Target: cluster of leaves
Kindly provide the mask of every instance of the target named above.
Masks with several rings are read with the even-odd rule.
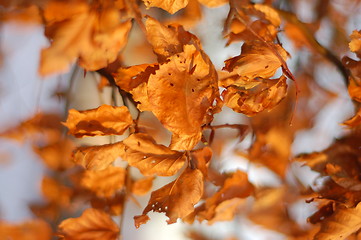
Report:
[[[79,111],[71,108],[63,125],[68,129],[68,133],[76,138],[102,136],[125,135],[123,140],[102,145],[75,147],[71,138],[64,137],[60,118],[50,114],[39,114],[13,129],[3,132],[1,136],[20,140],[31,139],[35,151],[50,170],[42,182],[42,191],[47,203],[30,205],[31,209],[39,219],[16,226],[1,222],[0,229],[5,238],[20,239],[26,234],[34,239],[51,239],[52,225],[60,239],[118,239],[122,227],[113,222],[114,216],[122,216],[126,202],[151,191],[150,198],[142,213],[133,218],[137,228],[149,221],[149,211],[165,213],[169,225],[180,220],[190,224],[205,221],[209,224],[234,219],[247,205],[247,200],[253,200],[252,208],[247,209],[247,217],[255,223],[284,234],[291,239],[313,238],[322,240],[346,238],[361,228],[360,208],[361,194],[360,136],[357,130],[361,122],[361,111],[343,123],[353,129],[350,134],[339,140],[322,152],[299,156],[295,161],[303,161],[324,180],[321,187],[313,189],[300,183],[291,183],[285,178],[290,164],[292,142],[297,131],[312,126],[311,118],[317,113],[305,108],[306,104],[295,107],[298,101],[309,103],[312,95],[311,89],[316,85],[309,72],[298,73],[303,80],[297,82],[286,62],[290,56],[280,43],[279,35],[282,28],[297,47],[305,47],[335,64],[344,76],[351,97],[359,106],[361,77],[359,61],[346,57],[341,61],[315,40],[311,31],[294,14],[272,6],[272,1],[256,4],[246,0],[239,1],[211,0],[170,1],[148,0],[142,2],[130,0],[66,0],[20,1],[0,2],[4,7],[3,21],[15,20],[40,22],[45,28],[45,35],[50,41],[50,45],[41,51],[39,74],[43,76],[67,71],[74,62],[86,72],[96,72],[102,76],[99,88],[112,87],[123,99],[124,106],[101,105],[97,108]],[[200,40],[179,23],[195,24],[190,15],[198,19],[201,4],[208,7],[229,6],[223,33],[228,45],[242,40],[241,54],[225,60],[223,70],[217,70],[202,47]],[[251,183],[246,172],[237,169],[232,172],[219,172],[213,148],[223,140],[214,133],[222,128],[237,129],[240,142],[250,131],[254,137],[248,151],[237,150],[237,154],[251,162],[259,163],[275,173],[283,182],[277,187],[261,186]],[[129,34],[136,26],[140,28],[156,57],[156,62],[125,66],[120,51],[126,46]],[[288,205],[310,198],[318,201],[319,209],[308,219],[313,225],[303,228],[288,212]],[[162,144],[156,141],[158,135],[141,125],[143,112],[151,113],[171,135],[170,141]],[[213,125],[214,118],[225,107],[249,117],[250,125],[231,124]],[[144,14],[151,7],[161,8],[170,14],[178,14],[171,25]],[[351,36],[350,49],[361,59],[361,33],[355,30]],[[153,180],[159,176],[174,176],[174,180],[156,190],[152,189]],[[79,209],[79,202],[91,204],[79,218],[71,218]],[[132,172],[133,168],[137,168],[143,177],[136,177]],[[204,239],[199,233],[188,235],[195,239]],[[126,166],[114,164],[120,158]],[[288,90],[291,81],[295,89]]]

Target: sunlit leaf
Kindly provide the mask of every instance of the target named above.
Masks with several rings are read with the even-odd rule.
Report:
[[[64,125],[69,128],[69,133],[77,137],[91,136],[106,135],[120,135],[124,133],[127,129],[133,122],[132,118],[126,106],[119,107],[115,107],[107,105],[103,105],[95,109],[88,110],[82,111],[78,111],[74,109],[69,109],[69,114],[67,120]]]
[[[113,221],[109,215],[102,211],[90,208],[85,210],[81,216],[77,218],[70,218],[62,221],[58,227],[58,235],[65,240],[79,240],[83,239],[92,240],[96,240],[100,239],[105,240],[116,240],[118,237],[119,229],[117,225]]]

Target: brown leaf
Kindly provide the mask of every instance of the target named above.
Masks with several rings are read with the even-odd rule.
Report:
[[[109,198],[95,197],[91,198],[90,201],[92,208],[96,208],[96,209],[104,211],[114,216],[120,216],[123,212],[125,197],[124,193],[116,193],[115,195]]]
[[[208,7],[218,7],[227,3],[229,1],[225,0],[198,0],[200,3]]]
[[[349,44],[349,47],[351,51],[356,53],[359,58],[361,58],[361,29],[360,31],[354,30],[350,36],[351,40]]]
[[[124,151],[124,145],[121,141],[116,143],[97,146],[85,147],[81,147],[77,148],[73,155],[73,161],[78,164],[82,166],[88,170],[94,170],[94,171],[106,169],[109,165],[113,163],[117,158],[121,156]]]
[[[43,220],[39,219],[35,219],[18,224],[11,224],[0,220],[0,239],[3,240],[40,240],[50,240],[52,237],[52,231],[50,225]]]
[[[205,148],[194,150],[196,151],[191,151],[191,157],[195,164],[197,169],[199,169],[202,173],[205,178],[207,178],[208,172],[208,164],[212,158],[212,152],[211,148],[207,147],[203,147]]]
[[[176,180],[153,192],[147,206],[144,210],[142,215],[135,217],[135,224],[138,228],[142,223],[143,225],[145,219],[147,219],[146,214],[151,211],[158,212],[165,212],[167,217],[169,217],[168,224],[171,224],[176,222],[178,218],[184,218],[194,210],[194,206],[200,199],[203,193],[203,177],[201,172],[197,169],[192,170],[192,169],[187,168]]]
[[[111,197],[119,190],[124,186],[125,180],[125,173],[126,175],[125,169],[117,167],[112,166],[108,166],[106,169],[98,171],[90,171],[92,170],[85,171],[80,180],[80,185],[84,188],[89,190],[99,197]]]
[[[336,209],[334,213],[331,217],[327,218],[322,222],[320,231],[315,235],[314,240],[329,240],[344,239],[361,228],[361,205],[360,203],[354,208],[346,208],[341,206],[337,209]]]
[[[147,9],[151,7],[156,7],[161,8],[167,11],[172,14],[173,14],[181,9],[186,7],[188,3],[188,0],[143,0],[144,4],[146,5]]]
[[[41,59],[39,71],[41,75],[45,75],[68,70],[70,65],[79,57],[79,64],[87,70],[96,70],[105,67],[116,59],[119,52],[125,45],[131,26],[131,21],[121,22],[120,13],[114,7],[104,6],[102,8],[94,9],[85,2],[81,0],[76,2],[49,1],[44,10],[44,16],[46,23],[46,35],[52,39],[51,46],[41,51]]]
[[[240,88],[234,87],[228,87],[222,94],[225,104],[232,109],[237,112],[242,113],[248,116],[253,116],[260,112],[267,110],[271,110],[281,102],[285,97],[287,93],[287,88],[286,79],[283,75],[278,79],[272,79],[268,80],[263,84],[258,86],[260,89],[258,91],[254,90],[244,90]]]
[[[69,128],[69,133],[79,138],[86,136],[113,135],[121,135],[133,122],[132,118],[127,107],[124,106],[120,107],[116,107],[108,105],[103,105],[95,109],[88,110],[82,111],[78,111],[74,109],[70,109],[68,117],[66,122],[64,125]]]
[[[136,133],[138,134],[133,134],[123,141],[125,146],[125,150],[122,156],[124,160],[128,161],[129,165],[136,167],[140,170],[143,175],[147,176],[151,176],[155,174],[159,176],[170,176],[175,174],[183,167],[186,160],[186,156],[185,153],[172,150],[165,146],[156,144],[155,140],[146,134],[140,133]]]
[[[70,218],[62,221],[58,227],[59,236],[66,240],[74,240],[78,239],[97,240],[101,239],[104,240],[116,240],[118,237],[119,229],[117,225],[113,221],[109,215],[102,211],[92,208],[90,208],[85,210],[81,216],[77,218]]]

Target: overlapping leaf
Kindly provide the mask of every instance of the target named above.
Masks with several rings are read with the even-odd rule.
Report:
[[[258,89],[244,90],[241,88],[231,86],[226,89],[222,94],[225,104],[232,109],[237,112],[242,113],[248,116],[252,116],[256,114],[265,110],[270,110],[277,106],[281,100],[285,97],[287,93],[287,89],[286,78],[282,76],[282,77],[278,79],[274,79],[265,81],[265,83],[258,86]]]
[[[121,18],[117,9],[111,6],[107,5],[97,9],[92,7],[84,0],[73,2],[51,1],[46,5],[44,11],[44,17],[47,24],[46,29],[47,36],[52,39],[51,46],[41,51],[41,59],[39,73],[45,75],[68,70],[70,64],[79,58],[79,64],[87,70],[96,70],[105,67],[116,59],[119,52],[126,43],[128,33],[131,27],[131,21],[120,22]]]
[[[97,146],[83,147],[77,148],[73,155],[73,161],[78,164],[82,166],[88,170],[101,170],[105,169],[117,159],[124,151],[124,145],[121,141],[116,143]]]
[[[80,183],[81,186],[89,190],[99,197],[111,197],[119,190],[124,186],[125,180],[125,173],[126,175],[125,169],[117,167],[109,166],[105,169],[100,171],[90,171],[92,170],[85,171],[81,178]]]
[[[64,125],[69,128],[69,133],[77,137],[91,136],[108,135],[122,135],[125,131],[133,122],[132,118],[126,106],[119,107],[115,107],[107,105],[103,105],[95,109],[93,109],[82,111],[78,111],[74,109],[69,110],[69,114],[67,120]]]
[[[192,170],[192,169],[187,168],[176,180],[172,182],[153,192],[152,191],[151,197],[147,205],[142,214],[142,215],[134,217],[135,221],[135,226],[138,227],[149,219],[146,214],[151,211],[158,212],[165,212],[168,218],[167,223],[171,224],[176,222],[178,218],[182,219],[194,211],[194,206],[200,199],[203,193],[203,177],[201,172],[197,169]]]
[[[143,175],[147,176],[151,176],[155,174],[159,176],[169,176],[173,175],[177,172],[183,167],[186,160],[186,156],[185,153],[171,150],[167,147],[163,145],[156,144],[155,140],[146,134],[138,133],[137,134],[133,134],[123,141],[123,143],[125,146],[124,151],[122,154],[122,158],[127,161],[128,161],[129,165],[136,167],[140,170]]]
[[[109,215],[102,211],[90,208],[85,210],[81,216],[77,218],[71,218],[67,219],[60,223],[58,231],[58,235],[63,238],[61,239],[68,240],[82,239],[93,240],[101,239],[104,240],[116,240],[118,237],[119,229],[117,225],[113,221]]]
[[[5,240],[5,239],[18,240],[47,240],[51,239],[52,235],[52,231],[50,225],[44,221],[40,219],[36,219],[18,224],[11,224],[0,220],[0,239]]]

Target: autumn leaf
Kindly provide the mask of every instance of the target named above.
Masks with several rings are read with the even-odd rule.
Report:
[[[331,217],[327,218],[322,222],[320,231],[314,236],[314,240],[329,240],[344,239],[361,228],[361,205],[360,203],[354,208],[347,208],[339,206],[331,216]]]
[[[152,189],[154,177],[147,177],[136,180],[132,183],[131,188],[131,192],[136,195],[140,196],[144,195],[150,191]]]
[[[247,42],[242,45],[241,55],[232,58],[225,61],[225,66],[223,70],[236,73],[241,76],[249,79],[253,79],[257,77],[265,78],[269,78],[273,76],[277,69],[281,67],[282,63],[277,55],[272,51],[270,47],[259,41],[253,41],[251,42]],[[287,60],[288,54],[281,46],[276,44],[270,43],[271,47],[281,56],[283,60]]]
[[[165,212],[168,218],[167,223],[171,224],[176,222],[178,218],[184,218],[194,210],[194,206],[200,199],[203,193],[203,177],[201,172],[197,169],[192,170],[192,169],[187,168],[176,180],[153,192],[149,201],[142,214],[142,215],[135,217],[135,226],[138,227],[142,224],[148,220],[147,213],[151,211],[158,212]]]
[[[105,169],[117,159],[124,151],[124,145],[121,141],[116,143],[108,144],[98,146],[82,147],[77,148],[73,154],[73,161],[88,170],[92,170],[96,171]]]
[[[146,89],[148,97],[147,101],[143,98],[134,98],[135,101],[139,101],[142,105],[142,107],[152,111],[155,115],[167,129],[174,133],[177,141],[173,141],[172,148],[176,150],[191,150],[201,138],[201,126],[207,123],[207,116],[213,107],[212,103],[216,99],[218,92],[218,88],[215,84],[216,77],[213,65],[192,45],[185,45],[184,52],[173,56],[169,58],[170,62],[160,65],[155,75],[151,75],[148,81]],[[183,138],[188,139],[181,144],[175,144],[179,141],[183,141]]]
[[[125,148],[124,152],[122,154],[122,158],[128,162],[130,166],[136,167],[140,170],[143,175],[147,176],[151,176],[155,174],[159,176],[170,176],[175,174],[183,167],[186,160],[186,156],[185,153],[172,150],[167,147],[163,145],[156,144],[155,140],[150,137],[149,135],[141,133],[136,133],[138,134],[133,134],[123,141]]]
[[[131,21],[120,22],[121,18],[117,9],[105,5],[101,10],[97,10],[88,5],[86,1],[81,1],[73,2],[49,1],[44,10],[44,16],[46,23],[46,34],[52,41],[50,46],[42,50],[41,55],[41,59],[39,71],[42,76],[58,72],[63,72],[69,69],[70,64],[74,62],[79,57],[79,64],[87,70],[96,70],[105,67],[116,59],[119,52],[124,46],[127,40],[127,37],[131,27]]]
[[[116,107],[107,105],[103,105],[95,109],[88,110],[82,111],[78,111],[74,109],[69,109],[69,114],[67,120],[64,125],[69,128],[69,133],[79,138],[86,136],[113,135],[122,135],[125,131],[133,122],[132,118],[127,107],[124,106],[120,107]]]
[[[33,147],[34,152],[37,153],[46,165],[49,168],[55,171],[64,171],[74,166],[74,164],[71,160],[71,155],[74,148],[75,147],[73,141],[70,140],[65,138],[55,143],[40,147],[36,146]]]
[[[274,79],[266,80],[265,83],[258,86],[258,91],[254,89],[250,90],[244,90],[240,88],[234,87],[228,87],[222,94],[225,104],[236,112],[242,113],[248,116],[253,116],[260,112],[267,110],[270,111],[279,104],[282,99],[284,99],[287,93],[287,88],[286,79],[283,75],[278,79]]]
[[[233,173],[225,180],[223,185],[214,195],[209,198],[207,198],[205,203],[198,207],[196,213],[198,221],[208,220],[208,224],[212,224],[217,220],[231,220],[231,217],[233,217],[239,205],[243,203],[243,199],[249,196],[254,191],[254,187],[248,180],[247,174],[239,170]]]
[[[73,192],[72,189],[63,185],[54,179],[49,177],[44,177],[42,180],[41,186],[42,192],[44,196],[49,202],[56,203],[56,205],[60,206],[65,208],[69,206]]]
[[[356,53],[359,58],[361,58],[361,29],[360,31],[354,30],[350,36],[351,40],[349,44],[349,47],[352,52]]]
[[[162,8],[163,9],[167,11],[171,14],[173,14],[180,10],[181,9],[186,7],[188,3],[188,0],[143,0],[147,8],[154,7]]]
[[[17,224],[11,224],[0,220],[0,239],[3,240],[40,240],[47,240],[51,239],[52,235],[52,231],[50,225],[43,220],[38,219],[31,220]]]
[[[85,210],[81,216],[77,218],[70,218],[62,221],[58,227],[58,234],[62,239],[67,240],[76,240],[81,239],[94,240],[98,239],[111,240],[116,240],[118,237],[119,229],[117,225],[113,221],[109,215],[102,211],[92,208],[90,208]]]
[[[0,133],[1,137],[12,139],[22,142],[27,139],[31,139],[35,141],[41,140],[46,141],[50,144],[58,141],[61,134],[61,126],[60,122],[61,120],[60,116],[56,114],[46,113],[40,113],[42,112],[36,114],[30,118],[23,121],[16,126],[5,131]]]
[[[93,197],[90,199],[90,203],[92,207],[93,208],[104,211],[112,215],[113,216],[120,216],[123,212],[125,198],[125,194],[121,192],[122,193],[117,193],[114,195],[110,197]]]
[[[124,68],[119,68],[116,72],[112,74],[114,77],[117,85],[122,89],[128,92],[137,87],[143,82],[147,82],[150,75],[155,73],[155,71],[160,67],[156,64],[143,64],[139,65],[136,65]]]
[[[80,186],[91,191],[98,197],[111,197],[119,190],[124,186],[125,180],[125,176],[126,174],[125,169],[117,167],[112,166],[108,166],[106,169],[98,171],[90,171],[92,170],[85,171],[81,178],[80,182]]]

